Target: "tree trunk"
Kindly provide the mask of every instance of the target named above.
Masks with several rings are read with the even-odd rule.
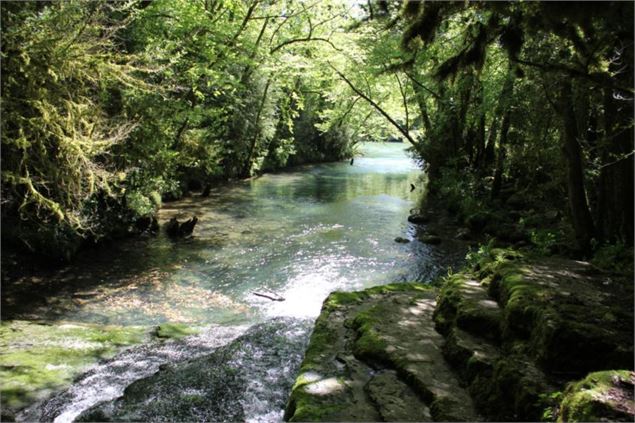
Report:
[[[567,181],[570,210],[577,242],[582,251],[586,252],[590,251],[591,240],[594,235],[594,227],[587,200],[584,177],[584,168],[581,147],[578,141],[578,127],[573,106],[573,101],[571,81],[563,81],[560,100],[563,121],[562,136],[562,145],[567,166]]]
[[[430,119],[427,111],[426,98],[423,91],[411,78],[411,86],[415,94],[416,101],[420,111],[423,124],[425,131],[425,137],[427,138],[431,136],[432,132],[432,127]]]
[[[488,168],[493,161],[495,156],[495,146],[497,135],[498,117],[496,112],[493,117],[491,122],[487,139],[487,142],[481,162],[481,168],[484,169]]]
[[[501,126],[501,131],[496,161],[496,165],[491,193],[491,199],[497,198],[500,192],[506,154],[507,137],[510,126],[511,111],[509,107],[504,114]]]
[[[479,108],[478,122],[475,129],[470,130],[472,139],[469,140],[470,152],[470,164],[472,168],[478,168],[480,164],[480,161],[483,156],[485,147],[485,112],[483,102],[483,87],[481,79],[477,77],[477,88],[475,94],[475,103]]]
[[[633,245],[633,189],[633,159],[630,154],[633,150],[633,131],[629,128],[619,128],[620,123],[626,122],[633,113],[633,109],[625,104],[625,111],[619,112],[611,89],[606,88],[604,94],[604,139],[600,141],[601,157],[602,166],[599,179],[598,218],[597,223],[600,240],[608,242],[624,242],[629,245]]]
[[[502,179],[506,154],[507,138],[511,122],[511,100],[513,96],[514,80],[514,67],[510,64],[506,81],[505,81],[498,105],[501,111],[504,111],[504,113],[501,125],[501,130],[496,157],[496,164],[494,178],[492,186],[491,195],[491,199],[498,197],[502,183]],[[492,141],[492,148],[494,148],[495,137]]]
[[[256,117],[254,123],[254,127],[253,129],[254,133],[248,154],[242,173],[243,176],[246,177],[250,176],[253,157],[254,155],[260,133],[259,124],[261,115],[265,105],[268,93],[269,88],[271,83],[271,78],[269,78],[266,83],[265,87]]]

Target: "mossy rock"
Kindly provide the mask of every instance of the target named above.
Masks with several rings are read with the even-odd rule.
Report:
[[[165,323],[160,325],[155,328],[154,334],[157,338],[166,339],[178,339],[195,334],[199,332],[197,329],[192,328],[188,325],[176,323]]]
[[[490,299],[485,289],[467,273],[459,273],[447,277],[442,287],[433,317],[438,331],[446,335],[452,326],[456,326],[469,332],[497,342],[500,337],[501,317],[501,311],[496,302]]]
[[[633,357],[632,337],[630,340],[608,326],[589,320],[589,314],[594,313],[584,308],[577,314],[568,317],[549,309],[542,311],[539,321],[533,334],[532,345],[535,356],[543,365],[547,369],[553,371],[568,371],[578,373],[585,373],[592,370],[607,369],[632,365]]]
[[[466,277],[462,274],[457,274],[446,277],[443,281],[441,289],[433,315],[436,330],[443,334],[447,334],[454,325],[459,305],[461,301],[461,297],[460,288]]]
[[[509,355],[497,361],[490,376],[487,372],[477,374],[469,387],[470,392],[480,410],[491,419],[502,421],[540,421],[545,409],[554,405],[549,393],[557,391],[542,372],[524,355]]]
[[[527,342],[534,357],[549,371],[582,375],[594,370],[628,367],[632,365],[633,347],[632,306],[623,304],[622,297],[632,297],[632,290],[616,291],[603,285],[603,279],[592,273],[590,267],[582,263],[559,259],[543,259],[534,261],[517,263],[496,269],[497,277],[490,280],[489,291],[499,302],[503,308],[502,336],[505,343],[512,344],[519,340]]]
[[[353,353],[368,363],[384,365],[390,363],[390,359],[386,351],[388,345],[385,340],[380,337],[375,328],[391,311],[391,308],[383,304],[378,304],[356,315],[353,321],[353,327],[359,335],[355,341],[353,347]]]
[[[13,413],[34,402],[45,398],[69,385],[75,377],[100,360],[110,358],[124,347],[141,343],[149,340],[149,329],[142,327],[105,326],[63,322],[46,324],[23,321],[4,321],[0,326],[0,346],[3,352],[0,356],[0,373],[3,416],[8,417]]]
[[[317,320],[305,357],[285,411],[285,421],[374,421],[387,420],[420,421],[436,420],[473,421],[476,417],[469,395],[461,388],[458,379],[439,354],[443,339],[434,329],[431,319],[436,294],[429,286],[418,284],[392,284],[352,293],[333,293],[325,301],[320,315]]]
[[[635,418],[635,405],[634,396],[635,373],[627,370],[612,370],[591,373],[581,381],[572,383],[566,388],[560,407],[558,421],[582,421],[586,422],[607,421],[628,421],[633,422]]]

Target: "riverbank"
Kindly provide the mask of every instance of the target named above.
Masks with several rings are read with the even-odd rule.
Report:
[[[415,284],[395,284],[352,293],[332,293],[325,302],[287,406],[285,418],[290,421],[395,421],[473,421],[477,420],[530,421],[544,420],[595,421],[602,419],[633,421],[633,396],[633,284],[626,278],[597,271],[588,263],[558,258],[537,257],[511,249],[482,249],[464,270],[439,280],[436,288]]]
[[[80,414],[97,402],[112,400],[110,393],[123,392],[126,387],[149,376],[139,363],[152,372],[164,364],[174,365],[198,348],[192,344],[207,343],[206,336],[229,331],[239,336],[239,327],[253,327],[282,317],[295,322],[313,321],[319,314],[322,303],[330,292],[359,290],[391,281],[428,280],[459,266],[467,249],[466,242],[450,236],[437,246],[415,241],[417,237],[428,233],[433,228],[412,226],[405,220],[421,194],[420,172],[399,144],[365,145],[364,156],[357,158],[352,166],[347,162],[304,166],[293,171],[265,175],[211,190],[208,198],[191,197],[168,204],[160,211],[160,222],[197,215],[199,219],[192,238],[172,240],[162,232],[156,236],[122,241],[99,251],[84,251],[73,263],[57,271],[43,272],[16,279],[2,289],[2,318],[5,331],[0,333],[0,339],[13,354],[1,363],[4,379],[16,381],[5,389],[19,390],[22,401],[14,410],[26,404],[30,410],[18,413],[17,420],[40,421],[52,420],[71,409]],[[253,403],[271,404],[255,415],[274,414],[280,419],[289,390],[281,385],[274,396],[281,395],[281,403],[265,400],[272,395],[272,384],[262,379],[267,375],[266,362],[246,355],[245,362],[257,376],[245,378],[265,388],[254,394]],[[121,352],[111,359],[95,351],[102,347],[81,336],[86,326],[86,338],[99,329],[118,331],[138,327],[143,336],[137,342],[112,346]],[[154,328],[167,322],[203,328],[203,335],[192,335],[179,342],[161,342],[151,335]],[[74,361],[37,353],[53,344],[63,350],[67,342],[75,347],[68,352],[84,358]],[[94,379],[97,370],[102,388],[87,401],[80,393]],[[289,353],[277,355],[275,347],[262,349],[283,367],[288,364]],[[176,383],[165,390],[171,396],[192,394],[187,386]],[[247,392],[237,389],[227,397],[229,403],[245,403]],[[253,293],[274,292],[286,301],[272,301]],[[255,338],[241,338],[239,349],[248,351]],[[206,402],[208,420],[223,420]],[[294,344],[293,351],[301,362],[304,345]],[[78,326],[72,336],[65,337],[64,325]],[[47,386],[48,379],[64,379],[64,384]],[[172,347],[186,350],[170,359]],[[34,376],[27,381],[19,379],[25,372]],[[395,237],[406,238],[412,242],[396,243]],[[296,374],[289,374],[289,387]],[[418,190],[410,191],[410,184],[415,184]],[[299,341],[308,341],[308,332]],[[58,369],[69,376],[59,377]],[[112,373],[119,376],[113,385]],[[21,325],[17,333],[10,328]],[[246,416],[254,414],[245,409]]]

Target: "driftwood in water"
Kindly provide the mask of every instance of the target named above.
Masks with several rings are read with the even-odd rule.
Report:
[[[258,296],[263,297],[269,299],[273,301],[285,301],[285,298],[281,297],[276,294],[273,294],[271,295],[259,292],[252,292],[252,294]]]
[[[178,222],[177,218],[173,218],[166,224],[165,228],[168,235],[173,238],[186,237],[192,234],[194,227],[199,219],[195,215],[194,217],[182,223]]]

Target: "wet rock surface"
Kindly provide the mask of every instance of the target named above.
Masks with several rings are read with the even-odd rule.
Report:
[[[293,421],[472,421],[478,418],[468,394],[460,385],[460,381],[442,356],[443,337],[435,330],[431,319],[435,304],[436,292],[425,285],[413,284],[393,284],[356,293],[332,293],[325,302],[323,311],[317,322],[312,338],[286,410],[285,419]]]
[[[78,417],[78,421],[275,421],[281,418],[287,395],[300,364],[302,347],[306,344],[309,322],[295,319],[274,319],[269,322],[254,326],[233,341],[204,356],[176,364],[168,364],[160,367],[157,373],[128,385],[122,396],[112,401],[105,402],[85,411]]]
[[[325,302],[286,410],[285,419],[292,421],[467,421],[484,420],[517,421],[562,420],[566,421],[633,420],[633,281],[599,272],[586,263],[557,258],[530,258],[514,250],[492,249],[476,257],[472,267],[444,279],[438,294],[428,286],[413,284],[389,285],[355,293],[333,293]]]

